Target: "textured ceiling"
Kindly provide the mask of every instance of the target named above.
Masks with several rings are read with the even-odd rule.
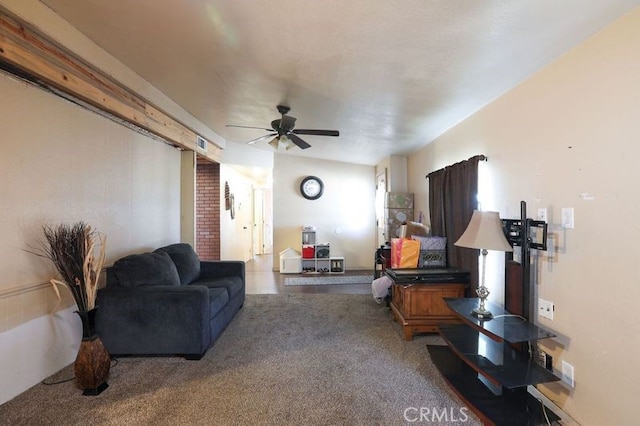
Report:
[[[41,0],[71,24],[227,140],[228,143],[243,143],[267,133],[261,130],[226,128],[226,124],[266,127],[279,116],[275,106],[283,102],[291,107],[290,115],[298,118],[296,128],[340,129],[340,138],[304,136],[313,147],[305,150],[293,149],[285,153],[371,165],[388,156],[407,154],[430,141],[634,7],[640,0],[490,0],[323,0],[273,0],[267,1],[225,0]],[[257,149],[273,149],[264,141],[252,145]]]

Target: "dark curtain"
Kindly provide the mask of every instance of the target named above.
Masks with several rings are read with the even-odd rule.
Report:
[[[487,159],[482,154],[431,173],[427,177],[429,181],[429,205],[432,236],[447,236],[447,260],[449,266],[456,267],[470,271],[471,281],[468,295],[473,295],[478,284],[478,250],[456,247],[454,244],[465,230],[471,218],[473,211],[477,209],[478,175],[478,162]]]
[[[441,169],[428,175],[429,183],[429,204],[430,214],[431,234],[435,236],[442,236],[446,235],[445,226],[445,218],[444,207],[445,205],[443,188],[445,184],[445,169]]]

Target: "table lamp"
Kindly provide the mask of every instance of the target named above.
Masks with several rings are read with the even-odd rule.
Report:
[[[453,244],[456,246],[475,249],[480,249],[482,254],[482,266],[481,285],[477,288],[476,293],[480,299],[479,306],[472,311],[471,314],[481,319],[491,319],[492,315],[490,311],[485,308],[485,301],[490,293],[485,284],[486,256],[489,250],[508,252],[514,251],[506,239],[503,231],[502,224],[498,212],[484,211],[474,210],[470,221],[466,229],[459,239]]]

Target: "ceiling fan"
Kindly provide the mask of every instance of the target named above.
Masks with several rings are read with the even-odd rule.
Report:
[[[268,143],[276,149],[280,148],[289,149],[296,145],[303,150],[312,146],[297,135],[329,136],[339,137],[339,130],[333,130],[299,129],[294,129],[296,118],[291,116],[285,115],[290,111],[290,107],[283,105],[278,105],[277,109],[282,118],[271,121],[271,129],[259,127],[236,125],[228,125],[225,127],[232,127],[264,130],[271,133],[246,142],[249,144],[253,144],[267,138],[274,138]]]

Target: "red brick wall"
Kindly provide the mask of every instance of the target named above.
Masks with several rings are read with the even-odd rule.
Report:
[[[196,251],[201,260],[220,260],[220,164],[198,159],[196,171]]]

